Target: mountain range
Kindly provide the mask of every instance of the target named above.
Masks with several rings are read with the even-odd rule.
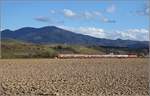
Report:
[[[31,43],[40,44],[63,44],[80,45],[90,45],[105,46],[120,47],[137,48],[148,48],[149,42],[150,41],[142,41],[124,40],[121,39],[113,40],[101,38],[97,38],[90,36],[81,34],[60,28],[59,28],[55,26],[45,26],[47,27],[38,28],[26,27],[13,31],[8,29],[1,31],[1,39],[13,39],[22,41]]]

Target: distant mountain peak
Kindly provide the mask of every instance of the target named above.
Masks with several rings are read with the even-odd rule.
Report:
[[[5,31],[13,31],[9,29],[4,29],[6,30],[2,30]],[[2,32],[2,31],[1,30],[1,32]]]
[[[38,28],[39,29],[43,28],[41,29],[46,28],[59,28],[55,26],[46,26]]]
[[[91,45],[106,46],[123,47],[129,47],[129,46],[133,48],[134,47],[135,44],[137,48],[138,47],[147,47],[149,42],[145,41],[141,42],[143,41],[124,40],[123,40],[119,38],[115,40],[106,39],[102,38],[97,38],[86,35],[84,35],[67,30],[54,26],[44,26],[46,27],[37,28],[27,27],[21,28],[17,30],[13,31],[9,30],[6,30],[2,31],[1,38],[4,39],[14,39],[23,41],[31,43],[44,44],[69,44],[86,45]]]
[[[31,30],[35,30],[37,28],[29,27],[25,27],[21,28],[14,31],[18,31]]]

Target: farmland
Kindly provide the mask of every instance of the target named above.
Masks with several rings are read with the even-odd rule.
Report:
[[[148,59],[144,58],[130,58],[126,59],[108,58],[103,58],[99,59],[4,59],[0,60],[0,96],[149,96],[149,91],[148,66]]]
[[[22,58],[53,58],[57,56],[59,54],[95,54],[93,55],[97,54],[102,55],[106,54],[113,53],[117,55],[130,54],[136,54],[140,57],[144,57],[148,55],[149,51],[149,48],[138,48],[136,49],[120,47],[102,46],[97,46],[77,45],[58,44],[33,44],[25,42],[24,42],[17,40],[11,40],[7,39],[9,40],[2,40],[1,49],[1,54],[3,59],[7,59]]]

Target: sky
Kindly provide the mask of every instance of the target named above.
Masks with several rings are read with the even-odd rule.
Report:
[[[148,5],[149,0],[2,0],[0,1],[1,11],[1,30],[8,29],[12,30],[16,30],[23,27],[33,27],[38,28],[46,26],[55,26],[78,33],[87,35],[99,38],[116,39],[122,39],[126,40],[128,39],[133,40],[137,40],[142,41],[149,40],[149,24],[150,6]]]

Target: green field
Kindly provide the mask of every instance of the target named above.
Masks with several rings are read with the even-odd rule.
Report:
[[[64,54],[68,53],[69,54],[107,54],[111,53],[118,54],[127,54],[131,53],[136,54],[143,57],[148,55],[149,51],[148,49],[133,49],[125,48],[113,47],[95,46],[80,45],[76,45],[58,44],[35,44],[27,43],[19,41],[13,40],[2,40],[1,49],[1,54],[3,59],[9,58],[7,59],[16,58],[53,58],[57,56],[57,54],[63,53]]]

